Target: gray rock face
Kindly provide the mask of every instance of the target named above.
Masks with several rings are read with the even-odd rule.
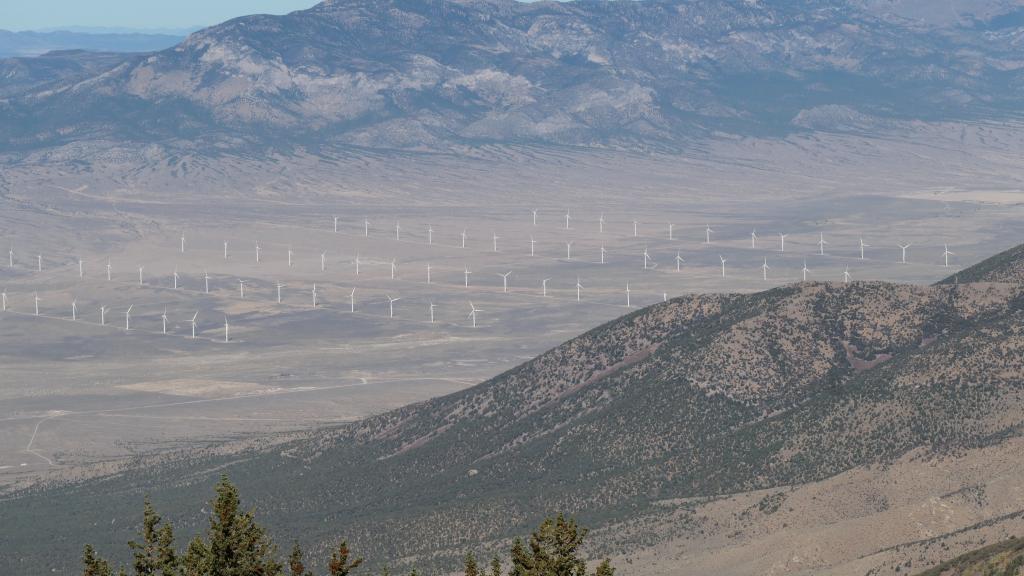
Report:
[[[509,0],[329,0],[310,9],[283,16],[248,16],[196,32],[176,47],[144,56],[127,56],[83,79],[80,74],[56,75],[54,82],[5,91],[0,107],[0,148],[7,150],[57,145],[75,140],[104,138],[192,147],[240,148],[340,145],[392,148],[438,148],[455,144],[540,143],[598,146],[677,148],[716,131],[744,134],[773,134],[810,129],[844,129],[884,119],[937,119],[1009,116],[1022,105],[1024,12],[1008,2],[969,2],[957,21],[916,19],[914,2],[702,0],[594,1],[521,3]]]

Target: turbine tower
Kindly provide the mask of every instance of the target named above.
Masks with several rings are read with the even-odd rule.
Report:
[[[287,258],[288,268],[292,267],[293,257],[293,251],[290,245],[287,250]]]
[[[512,272],[513,271],[509,271],[503,274],[497,274],[503,278],[503,293],[508,293],[508,279]]]
[[[542,297],[547,297],[547,285],[548,281],[552,278],[544,278],[542,281]]]
[[[498,252],[497,243],[497,239],[498,241],[499,237],[495,232],[493,235],[493,252]]]
[[[706,232],[705,244],[710,244],[711,242],[711,235],[714,231],[710,227],[710,225],[706,225],[706,227],[705,234]]]
[[[314,283],[312,287],[312,306],[314,309],[317,307],[318,301],[318,296],[316,284]]]
[[[108,309],[107,307],[101,305],[100,309],[101,323],[100,321],[101,326],[105,326],[105,315]]]
[[[865,259],[865,250],[863,250],[867,247],[870,247],[870,245],[865,243],[862,237],[859,239],[860,253],[860,259],[863,260]]]
[[[464,270],[464,285],[467,289],[469,286],[469,279],[471,272],[468,268],[467,266]]]
[[[819,255],[823,256],[824,254],[824,246],[829,243],[823,239],[823,233],[819,233],[819,240],[818,244],[819,248]]]
[[[533,236],[531,234],[530,239],[530,253],[531,257],[535,256],[535,246],[536,242]]]
[[[229,336],[229,325],[228,318],[225,314],[224,319],[224,329],[225,327],[224,336],[224,343],[228,343],[230,339]]]
[[[38,255],[37,256],[37,271],[40,272],[42,271],[42,261],[41,254],[40,254]]]
[[[326,252],[322,252],[320,256],[321,256],[321,272],[325,272],[326,264]]]
[[[604,246],[602,245],[600,249],[600,263],[605,265],[606,261],[606,250]]]
[[[569,209],[567,211],[565,217],[565,229],[568,230],[570,229],[570,222],[571,218]]]
[[[360,273],[360,257],[358,253],[357,253],[354,260],[355,268],[355,274],[358,276]]]
[[[432,246],[432,242],[433,230],[431,225],[428,225],[428,231],[427,229],[428,235],[428,244]]]
[[[763,267],[762,265],[763,279],[765,281],[767,281],[767,272],[770,268],[767,263],[767,259],[765,256],[764,260]]]
[[[429,306],[430,318],[430,322],[431,324],[435,323],[435,311],[436,305],[432,302],[430,302]]]
[[[77,321],[77,300],[73,299],[71,306],[72,306],[72,319],[73,321]]]
[[[573,241],[568,241],[566,245],[567,245],[567,260],[571,260],[572,258],[572,249]]]
[[[432,268],[430,264],[428,262],[426,265],[426,282],[429,286],[431,283],[431,272]]]
[[[228,254],[228,241],[225,240],[223,243],[223,260],[227,261],[229,257]]]
[[[844,283],[849,283],[851,276],[849,272],[849,267],[847,266],[844,271],[843,275],[843,279]]]
[[[461,239],[461,248],[464,249],[466,248],[466,243],[467,233],[465,229],[460,233]]]
[[[246,281],[239,279],[238,282],[239,282],[240,294],[240,298],[243,299],[245,298],[245,292],[244,288],[245,288]]]
[[[394,303],[400,300],[402,298],[392,298],[389,294],[387,296],[389,303],[389,318],[394,318]]]
[[[260,254],[261,250],[258,240],[255,244],[255,252],[256,262],[259,263],[260,261]]]
[[[133,309],[133,305],[130,305],[125,314],[125,327],[126,331],[130,330],[130,318],[131,318],[130,314],[132,309]]]
[[[179,275],[177,269],[175,268],[172,275],[173,277],[173,287],[176,291],[178,288]]]
[[[2,299],[2,311],[5,312],[7,311],[7,295],[5,289],[0,295],[0,299]]]
[[[670,223],[668,225],[668,238],[670,241],[674,240],[674,224]]]
[[[185,236],[183,232],[180,239],[180,252],[183,254],[185,251]]]
[[[196,339],[196,329],[197,323],[198,311],[197,311],[191,320],[191,335],[192,339]]]
[[[138,270],[139,274],[139,285],[142,286],[143,284],[143,274],[144,266],[139,266]]]
[[[599,218],[599,233],[603,234],[604,233],[604,229],[605,219],[604,213],[601,213],[600,217]]]
[[[166,335],[167,333],[167,312],[166,307],[161,316],[162,324],[162,334]]]
[[[39,316],[40,312],[39,311],[39,304],[41,300],[38,296],[38,293],[34,293],[34,298],[35,310],[34,315]]]
[[[807,266],[806,259],[805,259],[803,264],[802,273],[802,279],[805,283],[807,280],[807,275],[810,271]]]
[[[638,221],[634,220],[633,221],[633,236],[634,238],[638,237]]]
[[[204,271],[204,291],[207,295],[209,292],[209,281],[210,277],[208,273],[209,272]]]
[[[483,311],[483,310],[476,308],[472,301],[469,302],[471,309],[468,317],[472,319],[472,327],[475,328],[477,327],[477,313]]]
[[[581,291],[583,287],[580,281],[579,277],[578,276],[576,285],[577,297],[577,302],[581,302]]]
[[[681,271],[681,264],[685,262],[684,257],[683,259],[678,251],[677,250],[677,254],[675,258],[676,267],[676,271],[679,272]]]
[[[333,218],[334,226],[334,233],[338,233],[338,222],[339,218],[336,214]]]
[[[84,270],[83,261],[80,257],[78,260],[78,264],[79,274],[80,279],[84,277]]]
[[[948,250],[948,244],[944,244],[944,250],[943,254],[944,258],[944,267],[949,267],[949,256],[956,254]]]
[[[538,211],[535,209],[532,210],[533,222],[533,226],[536,227],[537,225],[537,215]]]
[[[392,280],[396,279],[397,266],[396,261],[395,259],[392,259],[390,268],[391,270],[391,278]]]
[[[354,313],[355,311],[355,301],[354,296],[356,291],[356,287],[353,287],[350,293],[350,313]]]
[[[282,288],[287,286],[286,285],[281,283],[282,282],[277,282],[276,286],[277,294],[277,302],[279,305],[282,301]]]
[[[907,249],[913,244],[909,243],[905,245],[899,244],[901,245],[897,245],[901,248],[901,263],[906,265],[907,261],[906,262]]]
[[[727,277],[726,276],[726,267],[725,267],[727,260],[723,257],[725,256],[720,255],[721,267],[721,273],[723,278]]]
[[[626,296],[626,306],[627,308],[631,307],[631,293],[630,286],[627,282],[625,290]]]
[[[779,233],[780,243],[780,252],[784,253],[785,249],[785,239],[788,235],[787,234]]]
[[[756,229],[753,229],[751,233],[751,245],[752,249],[756,249],[757,248],[756,241],[757,243],[757,238]]]
[[[395,229],[396,237],[396,241],[401,241],[400,235],[401,229],[400,222],[396,220]]]
[[[108,261],[106,265],[106,269],[107,281],[111,281],[111,271],[112,267],[109,258]]]
[[[370,221],[368,219],[364,219],[364,237],[368,237],[368,234],[370,225]]]

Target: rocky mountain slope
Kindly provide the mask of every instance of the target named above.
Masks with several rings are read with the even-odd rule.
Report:
[[[972,551],[919,574],[918,576],[1018,576],[1024,568],[1024,540],[1014,538],[1009,540]]]
[[[422,149],[491,143],[529,143],[678,149],[717,133],[760,135],[800,130],[870,130],[894,121],[1015,117],[1021,106],[1020,6],[993,1],[964,12],[964,24],[934,26],[913,16],[921,12],[911,2],[889,3],[843,0],[752,2],[737,0],[674,0],[521,3],[510,0],[331,0],[285,16],[245,16],[198,32],[174,48],[112,64],[86,77],[58,74],[55,85],[22,84],[25,89],[0,99],[0,150],[15,151],[86,141],[156,142],[175,148],[217,150],[334,146]]]
[[[949,468],[990,458],[1020,439],[1024,418],[1024,249],[1018,247],[959,274],[961,279],[924,287],[873,282],[797,284],[752,295],[702,295],[680,298],[633,313],[572,340],[519,367],[475,387],[277,447],[231,455],[198,452],[100,480],[16,494],[0,502],[0,516],[48,519],[14,533],[4,562],[9,566],[53,566],[52,546],[38,547],[43,532],[52,536],[68,558],[83,538],[113,519],[112,541],[123,541],[142,493],[160,487],[153,499],[188,531],[202,522],[192,503],[215,475],[227,472],[253,497],[262,515],[284,534],[322,541],[343,533],[372,557],[414,559],[420,564],[450,565],[466,547],[485,547],[523,529],[549,510],[569,511],[597,528],[596,553],[627,555],[667,543],[739,541],[767,528],[773,517],[800,514],[784,502],[819,501],[824,494],[853,493],[864,503],[808,512],[802,523],[873,518],[872,535],[902,521],[885,514],[898,497],[867,497],[871,483],[937,487],[899,473],[882,483],[885,471],[930,462]],[[844,557],[841,552],[779,568],[776,573],[822,573],[860,558],[874,558],[875,569],[912,542],[932,543],[943,534],[964,534],[1024,515],[1024,502],[981,497],[963,519],[928,523],[927,531]],[[959,487],[951,474],[939,493],[912,494],[917,498],[947,498],[949,494],[974,494],[998,474],[991,461]],[[721,554],[709,568],[720,574],[765,573]],[[837,480],[840,487],[810,498],[818,484]],[[918,561],[935,561],[943,552],[930,548]],[[636,573],[660,573],[649,565]]]

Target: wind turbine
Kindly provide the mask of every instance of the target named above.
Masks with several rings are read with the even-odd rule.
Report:
[[[0,298],[2,298],[2,311],[5,312],[7,311],[7,295],[5,290],[1,293],[0,294]]]
[[[638,222],[635,220],[633,220],[633,238],[638,237]]]
[[[183,253],[185,252],[185,236],[183,232],[180,239],[180,252]]]
[[[223,244],[223,258],[225,261],[228,260],[228,241],[224,241]]]
[[[396,220],[395,226],[396,240],[396,241],[400,241],[400,235],[401,229],[400,222]]]
[[[260,250],[261,252],[260,246],[258,240],[255,244],[255,250],[256,262],[259,263],[260,261]]]
[[[944,258],[944,267],[949,267],[949,256],[956,254],[948,250],[948,244],[944,244],[944,250],[943,254]]]
[[[843,276],[844,280],[844,283],[849,283],[851,276],[849,272],[849,267],[847,266],[844,271]]]
[[[677,254],[675,258],[676,267],[676,271],[679,272],[681,271],[681,264],[685,262],[685,259],[681,257],[680,253],[677,250]]]
[[[39,304],[41,300],[38,296],[38,293],[34,293],[34,298],[35,310],[34,314],[37,316],[39,315]]]
[[[670,223],[668,225],[668,237],[669,241],[674,240],[674,224]]]
[[[400,300],[402,298],[392,298],[390,295],[386,295],[388,299],[389,303],[389,318],[394,318],[394,303]]]
[[[429,306],[430,318],[430,322],[432,325],[435,321],[435,311],[436,305],[432,302],[430,302]]]
[[[465,249],[466,245],[466,241],[467,235],[465,228],[461,233],[461,249]]]
[[[909,243],[905,245],[898,245],[901,249],[901,263],[906,265],[907,261],[906,262],[907,249],[913,244]]]
[[[79,275],[80,279],[84,277],[84,270],[83,261],[80,257],[78,260]]]
[[[627,282],[625,290],[626,296],[626,306],[627,308],[631,307],[631,293],[630,286]]]
[[[605,215],[602,213],[599,218],[599,233],[604,233]]]
[[[765,256],[764,260],[763,267],[762,265],[763,279],[765,281],[767,281],[767,272],[770,268],[767,263],[767,259]]]
[[[870,245],[865,243],[862,237],[859,239],[860,253],[860,259],[863,260],[865,259],[865,253],[864,249],[867,247],[870,247]]]
[[[360,257],[358,253],[357,253],[354,260],[355,268],[355,272],[357,276],[360,274]]]
[[[426,265],[426,282],[428,285],[431,284],[431,271],[432,267],[428,262]]]
[[[197,323],[198,311],[197,311],[191,320],[191,335],[192,339],[196,339],[196,329]]]
[[[474,304],[470,301],[469,303],[471,308],[471,311],[468,317],[472,318],[472,327],[476,329],[477,323],[477,313],[483,311],[483,310],[476,308]]]
[[[101,322],[101,326],[105,326],[105,315],[108,308],[104,306],[100,307]]]
[[[428,244],[432,245],[432,240],[433,230],[431,225],[428,225]]]
[[[368,237],[368,230],[369,232],[370,223],[368,219],[364,219],[364,237]]]
[[[757,238],[756,229],[753,229],[751,233],[751,245],[752,249],[756,249],[757,248],[756,241],[757,243]]]
[[[239,279],[238,282],[239,282],[240,294],[240,298],[243,299],[245,298],[245,292],[244,290],[246,282],[245,280]]]
[[[143,274],[144,266],[139,266],[138,270],[139,272],[139,285],[142,286],[143,284]]]
[[[317,306],[317,298],[318,296],[316,284],[314,283],[312,287],[312,307],[315,309]]]
[[[334,233],[338,233],[338,222],[339,218],[336,214],[333,218],[334,228]]]
[[[391,262],[391,278],[392,280],[396,279],[397,264],[395,259],[394,258]]]
[[[583,287],[580,281],[579,277],[578,276],[576,285],[577,295],[577,302],[581,302],[581,291]]]
[[[711,242],[711,235],[714,231],[711,229],[709,225],[706,225],[706,231],[705,229],[706,235],[705,244],[710,244]]]
[[[546,297],[547,295],[547,285],[548,281],[552,278],[544,278],[542,281],[542,297]]]
[[[38,255],[37,256],[37,271],[40,272],[42,271],[42,263],[41,254],[40,254]]]
[[[498,241],[499,237],[495,232],[493,235],[493,252],[498,252],[497,243],[497,239]]]
[[[643,251],[644,263],[644,270],[656,268],[657,264],[653,262],[653,260],[649,254],[648,249],[646,245]]]
[[[75,321],[77,320],[77,300],[73,298],[72,305],[72,320]]]
[[[784,253],[785,249],[785,239],[788,235],[787,234],[779,233],[780,243],[780,252]]]
[[[326,267],[326,252],[322,252],[320,256],[321,256],[321,272],[324,272]]]
[[[533,211],[532,209],[533,222],[533,226],[537,226],[537,214],[538,212],[535,208]]]
[[[176,267],[173,272],[173,287],[174,289],[178,289],[179,274],[178,273]]]
[[[13,268],[13,258],[14,252],[13,253],[13,248],[12,246],[9,250],[9,268]]]
[[[570,222],[571,218],[569,209],[567,211],[565,216],[566,220],[565,230],[566,228],[566,230],[570,229]]]
[[[354,286],[350,293],[350,313],[354,313],[355,311],[355,302],[354,297],[356,290]]]
[[[277,302],[279,305],[282,301],[282,288],[288,286],[279,282],[277,282],[276,286],[277,292]]]
[[[724,256],[720,255],[722,277],[725,278],[726,276],[726,270],[725,265],[727,261],[724,257]]]
[[[293,255],[293,251],[291,247],[292,246],[289,246],[287,252],[287,256],[288,268],[292,267]]]
[[[208,272],[204,271],[204,291],[207,295],[209,292],[209,280],[210,278]]]
[[[604,246],[602,245],[600,249],[600,256],[601,258],[600,263],[605,265],[606,261],[606,250]]]
[[[225,343],[229,342],[230,338],[229,337],[229,325],[228,318],[225,314],[224,319],[224,325],[225,329],[224,334],[224,341]]]
[[[161,316],[162,324],[162,332],[165,336],[167,333],[167,312],[166,308]]]
[[[819,248],[819,255],[823,256],[824,254],[824,246],[829,243],[823,239],[823,233],[819,232],[819,240],[818,244]]]
[[[112,270],[111,264],[109,258],[106,267],[107,281],[111,281],[111,268]]]
[[[806,259],[805,259],[803,264],[802,273],[802,279],[805,283],[807,280],[807,275],[810,271],[807,266]]]
[[[503,274],[499,273],[498,275],[502,277],[503,279],[503,291],[504,293],[508,293],[508,279],[509,277],[512,273],[512,271],[509,271]]]
[[[130,328],[130,318],[131,318],[130,314],[132,309],[133,309],[133,305],[130,305],[125,314],[125,327],[126,331],[131,329]]]
[[[569,241],[568,243],[567,241],[567,260],[571,260],[572,258],[572,250],[573,241]]]
[[[530,241],[530,253],[531,257],[535,256],[535,246],[536,242],[533,236],[531,234]]]
[[[467,266],[464,270],[464,284],[467,289],[469,286],[469,279],[471,272],[468,268]]]

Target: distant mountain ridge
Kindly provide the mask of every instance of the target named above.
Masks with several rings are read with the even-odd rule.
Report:
[[[122,53],[143,52],[153,52],[174,46],[184,39],[185,34],[171,34],[155,32],[89,32],[64,30],[42,31],[24,31],[14,32],[0,29],[0,58],[37,56],[51,51],[84,50],[96,52],[118,52]]]
[[[968,26],[926,26],[903,16],[907,2],[898,3],[895,17],[878,2],[847,0],[749,2],[738,0],[671,0],[518,3],[512,0],[333,0],[284,16],[247,16],[199,31],[174,48],[119,62],[83,81],[79,76],[59,77],[42,89],[31,86],[0,101],[0,150],[21,150],[86,141],[156,142],[169,146],[217,150],[331,146],[419,149],[498,143],[677,149],[715,134],[771,135],[806,129],[846,129],[853,116],[859,127],[890,121],[1019,117],[1024,72],[1019,58],[1022,23],[1015,25],[1013,6],[998,2],[984,17],[1007,16],[1009,25],[992,30]]]
[[[188,528],[203,521],[194,511],[175,508],[205,489],[210,476],[226,472],[237,480],[278,530],[324,540],[341,533],[375,557],[408,558],[450,569],[464,550],[508,537],[551,509],[575,513],[597,529],[597,554],[617,554],[674,539],[717,542],[731,534],[710,518],[704,508],[750,492],[765,495],[754,508],[766,521],[796,489],[855,471],[881,470],[912,453],[950,465],[964,453],[989,450],[1024,437],[1024,248],[1019,247],[980,265],[985,281],[916,286],[872,282],[795,284],[752,295],[709,294],[683,297],[637,311],[595,329],[478,386],[269,449],[229,455],[196,453],[96,481],[15,495],[0,502],[0,515],[63,518],[57,542],[75,542],[98,514],[126,525],[137,507],[125,494],[141,495],[160,485],[158,500]],[[53,546],[39,550],[40,530],[55,530],[51,524],[26,528],[10,538],[10,565],[47,565]],[[975,529],[1004,518],[1024,518],[1024,506],[1010,502],[1010,509],[973,508]],[[716,574],[763,574],[763,570],[721,564]],[[876,512],[885,511],[886,501],[867,499]],[[837,518],[866,511],[832,511]],[[954,523],[945,530],[970,529]],[[127,535],[110,534],[115,543]]]

